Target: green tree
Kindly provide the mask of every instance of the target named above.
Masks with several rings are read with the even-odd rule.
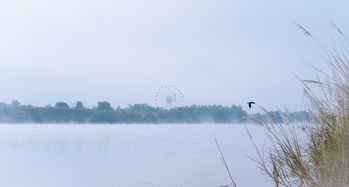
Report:
[[[56,108],[60,108],[69,109],[69,105],[67,103],[63,102],[57,102],[55,105]]]
[[[14,100],[11,102],[11,106],[20,106],[20,102],[18,100]]]
[[[110,103],[106,101],[101,101],[103,102],[98,102],[97,110],[113,110],[113,108],[112,108]]]
[[[81,101],[77,101],[75,107],[76,109],[80,109],[84,108],[84,106],[82,102]]]

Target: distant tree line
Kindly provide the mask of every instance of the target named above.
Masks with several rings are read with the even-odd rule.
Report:
[[[243,110],[241,106],[201,105],[194,105],[175,108],[168,110],[150,106],[146,104],[140,104],[130,105],[125,108],[113,108],[109,102],[105,101],[98,102],[96,107],[89,108],[85,107],[82,102],[78,101],[75,105],[71,107],[65,102],[57,102],[54,106],[48,105],[40,107],[29,105],[21,105],[18,101],[14,101],[10,104],[0,103],[0,123],[97,123],[149,123],[153,124],[168,123],[246,123],[247,112]],[[254,114],[254,117],[261,120],[266,120],[265,115],[258,114]],[[304,112],[299,112],[303,115]],[[295,119],[296,120],[302,120],[304,119]]]
[[[250,115],[249,116],[261,122],[265,123],[269,120],[270,122],[270,118],[273,118],[274,121],[282,123],[284,120],[288,120],[294,122],[308,122],[309,120],[309,116],[307,112],[303,111],[294,112],[290,112],[286,113],[286,112],[275,111],[271,111],[266,114],[257,113]]]

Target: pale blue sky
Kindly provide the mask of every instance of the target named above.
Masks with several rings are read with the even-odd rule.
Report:
[[[0,82],[1,88],[0,101],[10,102],[14,98],[25,104],[43,105],[62,100],[72,104],[79,99],[90,106],[101,100],[109,100],[114,106],[138,103],[153,104],[153,97],[158,88],[166,84],[176,84],[183,92],[186,104],[244,104],[251,99],[270,109],[287,107],[292,110],[303,110],[302,88],[295,75],[306,78],[313,77],[312,71],[303,61],[321,68],[327,67],[321,57],[321,51],[317,45],[294,25],[296,21],[308,28],[321,40],[325,42],[336,35],[329,23],[330,18],[345,32],[349,31],[347,23],[349,2],[342,0],[211,0],[23,0],[1,0],[0,5]]]

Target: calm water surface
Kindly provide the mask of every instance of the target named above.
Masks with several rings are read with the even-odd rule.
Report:
[[[240,187],[251,186],[271,186],[265,177],[260,174],[256,164],[243,154],[256,155],[245,130],[245,126],[249,128],[256,138],[258,144],[263,145],[266,136],[262,128],[251,125],[235,125],[231,125],[0,125],[0,186],[13,187],[216,187],[229,183],[229,179],[221,162],[213,136],[215,134],[225,155],[233,176]]]

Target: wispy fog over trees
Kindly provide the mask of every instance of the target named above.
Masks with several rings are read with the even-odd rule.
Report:
[[[10,104],[0,103],[0,123],[114,123],[150,123],[154,124],[167,123],[246,123],[247,112],[243,110],[241,106],[201,105],[196,105],[174,108],[169,110],[153,107],[146,104],[140,104],[130,105],[125,108],[113,108],[109,102],[105,101],[98,102],[96,107],[89,108],[85,107],[81,101],[76,102],[74,106],[70,106],[64,102],[57,102],[54,106],[48,105],[40,107],[29,105],[21,105],[18,101],[14,101]],[[300,112],[291,114],[294,120],[304,120],[306,116],[305,112]],[[266,117],[260,114],[254,114],[253,116],[262,120]],[[281,114],[277,112],[273,113],[280,121],[281,119]]]

